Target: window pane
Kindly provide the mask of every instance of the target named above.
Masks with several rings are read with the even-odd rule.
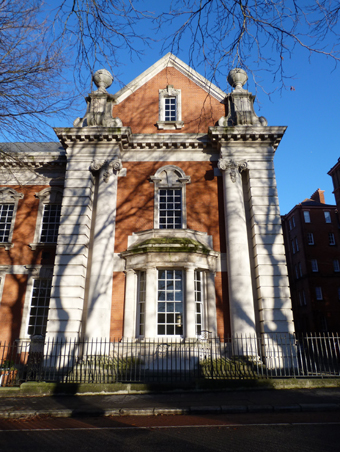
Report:
[[[324,214],[325,218],[325,222],[327,223],[331,223],[331,216],[329,211],[325,211]]]
[[[13,215],[14,209],[14,204],[1,204],[0,207],[0,242],[3,243],[7,243],[9,239],[9,234],[10,232]]]
[[[146,273],[147,272],[143,271],[139,273],[139,287],[138,298],[139,320],[139,330],[138,334],[143,337],[145,333],[145,311],[146,289]]]
[[[195,271],[194,275],[195,289],[195,293],[196,313],[196,317],[195,321],[196,333],[197,336],[201,334],[201,330],[203,329],[203,321],[202,317],[203,309],[203,299],[202,286],[203,272],[199,271]]]
[[[169,97],[171,98],[166,98],[164,99],[165,115],[165,121],[176,121],[177,117],[177,113],[176,98],[174,97]]]
[[[305,211],[303,212],[304,216],[305,223],[310,223],[310,215],[309,211]]]
[[[335,245],[335,238],[333,233],[329,233],[328,236],[329,234],[329,244],[331,245]]]
[[[183,334],[183,302],[182,283],[183,275],[181,270],[158,270],[159,285],[161,281],[160,278],[164,277],[165,291],[158,291],[158,312],[157,314],[158,326],[157,330],[159,335],[172,335],[176,334],[181,335]],[[163,293],[166,301],[163,301]]]
[[[181,190],[167,189],[160,190],[159,217],[159,227],[162,229],[176,229],[181,228],[182,224],[182,194]]]
[[[45,243],[57,243],[58,232],[60,221],[61,205],[55,204],[46,204],[44,206],[40,238],[40,242]]]
[[[31,302],[29,319],[27,331],[29,335],[45,335],[46,331],[51,288],[51,280],[34,280],[33,283],[32,297]]]

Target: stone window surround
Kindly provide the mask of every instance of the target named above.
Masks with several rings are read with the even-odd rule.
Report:
[[[35,197],[39,199],[39,205],[36,223],[36,225],[33,243],[28,244],[32,250],[36,250],[38,246],[39,247],[48,247],[56,245],[52,243],[44,243],[40,242],[40,237],[43,217],[44,207],[45,204],[61,204],[62,202],[63,189],[59,187],[48,187],[35,194]]]
[[[154,229],[159,229],[159,193],[160,189],[165,188],[169,188],[173,189],[177,188],[181,188],[182,192],[182,224],[181,229],[187,229],[187,221],[186,198],[186,184],[191,182],[190,176],[186,176],[183,170],[177,166],[173,165],[167,165],[160,168],[156,171],[155,175],[150,177],[150,181],[154,184]],[[171,183],[167,183],[161,176],[163,172],[171,173],[179,173],[179,176],[175,182]]]
[[[44,280],[52,279],[53,273],[53,266],[46,266],[42,267],[36,266],[26,266],[28,273],[28,277],[25,296],[24,304],[22,314],[22,318],[20,332],[20,336],[19,336],[21,340],[27,340],[31,338],[27,333],[28,324],[31,304],[31,300],[33,287],[33,283],[35,279],[46,279]]]
[[[8,240],[8,242],[4,242],[0,243],[0,248],[5,248],[5,250],[9,250],[13,246],[12,242],[12,238],[13,234],[19,199],[23,199],[24,195],[11,188],[7,187],[2,187],[0,190],[0,204],[14,204],[14,206],[11,224]]]
[[[144,336],[138,336],[139,326],[138,291],[139,291],[139,272],[150,269],[182,269],[184,276],[184,325],[186,325],[187,300],[186,291],[188,271],[192,271],[192,279],[194,276],[194,271],[198,270],[203,272],[204,302],[204,325],[202,329],[212,329],[212,326],[208,324],[208,317],[207,310],[212,301],[216,307],[216,300],[209,300],[208,280],[207,275],[210,271],[215,275],[217,262],[218,253],[212,250],[207,254],[183,252],[171,252],[171,261],[168,259],[169,253],[164,254],[159,252],[151,253],[129,254],[129,248],[124,257],[126,261],[126,272],[131,271],[133,272],[135,280],[133,297],[136,309],[134,330],[133,337],[129,337],[124,330],[124,337],[139,339],[144,339]],[[171,237],[189,237],[195,240],[198,240],[206,246],[212,249],[212,237],[198,231],[184,230],[171,230]],[[169,235],[169,230],[164,229],[160,230],[151,230],[133,234],[128,241],[130,247],[147,239],[157,237],[161,238]],[[155,335],[156,338],[167,340],[181,340],[187,337],[187,332],[185,326],[183,337],[175,336]],[[146,282],[146,304],[148,301],[148,294],[150,290],[155,290],[154,286],[150,289],[147,279]],[[131,297],[130,288],[126,287],[126,293],[129,292]],[[217,330],[212,333],[217,335]],[[194,278],[192,283],[194,288]]]
[[[159,119],[157,123],[158,129],[171,130],[180,129],[184,127],[184,122],[182,121],[181,110],[181,89],[175,89],[172,85],[168,85],[166,89],[159,90]],[[176,98],[176,121],[165,121],[165,98]]]

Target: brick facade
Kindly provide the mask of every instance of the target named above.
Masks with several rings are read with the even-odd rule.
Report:
[[[2,299],[0,306],[0,340],[29,339],[34,332],[50,338],[109,338],[113,340],[173,339],[180,340],[199,338],[202,331],[209,331],[210,336],[223,338],[233,334],[247,335],[292,332],[291,308],[273,161],[276,149],[285,131],[285,127],[268,127],[265,118],[258,118],[254,111],[252,94],[233,84],[234,92],[226,94],[172,55],[168,54],[116,94],[109,96],[103,84],[87,98],[88,108],[84,118],[76,118],[73,128],[55,128],[60,143],[35,143],[30,146],[31,157],[26,167],[14,168],[13,178],[4,167],[2,174],[3,200],[17,206],[11,243],[0,243],[0,268]],[[61,214],[58,238],[42,240],[39,232],[44,222],[53,222],[56,211]],[[5,192],[9,187],[17,192]]]

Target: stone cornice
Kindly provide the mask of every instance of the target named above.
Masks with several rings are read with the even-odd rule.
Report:
[[[271,145],[275,149],[277,148],[285,132],[286,127],[279,127],[266,126],[262,127],[244,126],[238,126],[234,127],[209,127],[209,136],[214,147],[220,148],[223,144],[227,143],[230,144],[234,142],[250,142],[248,143],[259,142]]]
[[[141,150],[146,149],[187,149],[206,149],[207,147],[211,147],[211,141],[207,134],[184,134],[186,133],[170,134],[161,133],[159,134],[133,134],[129,143],[123,143],[123,149]]]
[[[28,156],[26,155],[22,157],[16,154],[13,159],[9,157],[0,160],[0,168],[8,169],[25,170],[31,170],[33,171],[40,168],[49,169],[64,168],[66,164],[66,155],[53,156],[49,155],[47,156],[42,154],[38,155],[31,154]]]
[[[65,148],[76,143],[80,143],[84,144],[88,143],[93,144],[94,142],[106,144],[107,143],[129,143],[132,134],[130,127],[119,127],[115,128],[111,127],[74,127],[72,128],[54,128],[55,133],[63,146]]]

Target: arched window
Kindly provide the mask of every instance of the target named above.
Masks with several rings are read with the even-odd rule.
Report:
[[[187,225],[186,210],[186,184],[190,183],[190,176],[186,176],[182,169],[174,165],[168,165],[159,169],[150,179],[155,184],[154,205],[154,229],[186,229]]]
[[[46,188],[34,195],[39,199],[39,206],[34,239],[34,243],[30,244],[31,248],[34,249],[38,246],[42,246],[50,244],[56,244],[57,240],[60,221],[61,207],[63,189],[55,187],[51,188]]]

